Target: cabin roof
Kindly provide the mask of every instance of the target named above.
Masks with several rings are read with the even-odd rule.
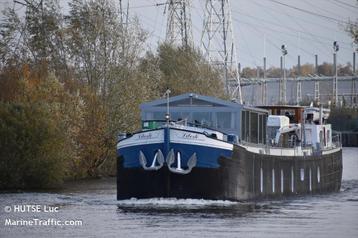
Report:
[[[170,104],[174,103],[178,103],[182,102],[184,106],[188,101],[189,103],[191,98],[197,102],[205,102],[209,103],[214,106],[218,106],[237,107],[241,107],[242,105],[232,102],[209,96],[206,96],[194,93],[186,93],[180,95],[174,96],[169,99]],[[167,100],[166,98],[163,98],[159,99],[141,104],[141,109],[154,106],[166,106]]]
[[[245,106],[236,102],[220,99],[215,97],[207,96],[202,95],[194,93],[187,93],[175,96],[169,98],[170,107],[183,106],[188,106],[192,105],[198,107],[222,107],[231,108],[234,110],[248,109],[247,110],[263,112],[267,112],[267,110],[261,108]],[[164,98],[140,104],[140,109],[143,111],[147,111],[154,107],[166,107],[167,99]]]

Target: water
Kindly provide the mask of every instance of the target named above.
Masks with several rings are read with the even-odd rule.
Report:
[[[54,192],[8,193],[0,194],[0,237],[143,237],[147,238],[154,237],[261,237],[358,237],[358,148],[343,148],[343,179],[341,192],[332,194],[298,197],[282,200],[242,203],[226,201],[215,201],[188,199],[152,199],[116,201],[116,190],[115,179],[108,179],[85,181],[68,184],[65,190]],[[54,225],[40,226],[5,226],[5,219],[20,220],[30,220],[37,219],[42,220],[53,219],[57,221],[74,220],[82,220],[82,226],[58,226]],[[40,212],[5,212],[5,205],[12,209],[18,204],[35,205],[40,205]],[[58,207],[58,212],[45,212],[45,207]]]

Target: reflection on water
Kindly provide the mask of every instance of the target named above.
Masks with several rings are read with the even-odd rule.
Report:
[[[106,179],[85,181],[70,183],[62,191],[21,193],[8,193],[0,194],[0,237],[147,237],[237,237],[241,236],[248,237],[358,237],[358,148],[345,148],[343,153],[344,159],[343,181],[340,193],[289,198],[284,200],[245,202],[218,201],[194,199],[157,198],[151,199],[133,199],[116,201],[116,188],[115,179]],[[50,219],[67,220],[78,219],[83,221],[83,226],[69,226],[60,227],[54,226],[41,227],[27,226],[5,226],[4,221],[8,219]],[[55,206],[59,207],[59,213],[6,213],[3,207],[18,204],[35,204]]]

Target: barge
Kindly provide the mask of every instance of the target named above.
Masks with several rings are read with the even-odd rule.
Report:
[[[222,100],[217,98],[190,93],[172,97],[167,93],[167,98],[156,100],[141,105],[142,130],[132,134],[120,134],[117,146],[117,199],[165,197],[207,199],[220,200],[244,200],[330,192],[339,191],[342,177],[342,151],[339,135],[335,135],[330,124],[326,123],[330,111],[322,108],[295,106],[275,106],[249,107],[235,102]]]

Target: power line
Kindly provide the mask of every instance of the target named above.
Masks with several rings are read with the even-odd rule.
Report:
[[[357,8],[352,9],[352,7],[346,7],[346,6],[339,3],[334,0],[329,0],[330,3],[335,5],[336,6],[340,7],[342,9],[346,9],[344,10],[350,11],[356,13],[357,13]]]
[[[316,9],[317,11],[321,10],[319,11],[324,12],[330,15],[334,15],[332,16],[336,15],[337,12],[334,12],[328,9],[325,9],[312,3],[311,2],[306,0],[302,0],[307,6],[308,4],[309,9]]]
[[[252,63],[254,63],[255,67],[258,67],[257,63],[256,65],[256,60],[253,53],[252,52],[250,47],[246,39],[245,34],[241,34],[242,36],[242,38],[246,46],[248,52],[252,60],[253,60]],[[239,33],[242,33],[241,29],[239,27]]]
[[[340,3],[349,7],[357,8],[358,10],[358,7],[344,2],[339,0],[334,0],[339,3]]]
[[[311,32],[308,32],[308,33],[314,41],[320,45],[323,49],[326,49],[327,46],[323,44],[323,42],[315,37]],[[304,27],[297,21],[291,16],[285,12],[284,14],[288,17],[297,25],[304,31]],[[323,52],[328,56],[329,56],[328,52],[326,50],[324,51]]]
[[[328,30],[341,33],[342,31],[336,29],[338,28],[334,27],[332,26],[334,25],[326,25],[320,24],[316,21],[311,21],[306,18],[301,18],[294,15],[290,16],[293,17],[300,21],[309,23],[309,24],[317,26],[328,29]],[[280,11],[275,8],[273,9],[262,4],[260,3],[263,1],[257,1],[256,0],[252,1],[254,4],[259,6],[265,9],[270,9],[271,11],[276,12],[280,14],[282,14],[282,11]],[[280,20],[279,19],[279,24],[282,25],[282,21]],[[272,16],[274,15],[269,14]]]
[[[145,18],[150,21],[146,21],[146,23],[149,27],[150,25],[153,30],[149,32],[149,34],[154,36],[158,38],[159,40],[163,40],[163,36],[159,35],[155,33],[156,31],[156,24],[151,24],[152,22],[156,22],[154,21],[153,20],[153,19],[147,16],[140,14],[139,15],[143,18]]]
[[[298,11],[299,11],[312,15],[323,18],[340,23],[346,24],[348,25],[352,25],[356,26],[356,24],[342,20],[341,20],[331,17],[320,14],[304,9],[300,8],[284,3],[281,2],[276,0],[269,0],[272,2],[289,8],[294,9]]]
[[[267,20],[263,18],[261,18],[244,13],[240,11],[232,11],[244,16],[255,19],[265,24],[269,24],[274,26],[286,29],[290,31],[296,32],[312,36],[312,35],[319,38],[331,41],[335,40],[334,39],[325,37],[320,35],[317,35],[306,31],[302,29],[305,29],[301,27],[302,30],[299,30],[295,28],[287,26]],[[340,43],[346,44],[347,45],[351,45],[351,43],[349,42],[345,42],[341,41]],[[280,31],[274,30],[275,31],[279,32]],[[263,27],[261,26],[259,25],[259,27]],[[273,28],[269,28],[267,29],[271,29]],[[285,34],[287,34],[286,32]]]
[[[295,28],[294,29],[295,32],[302,33],[309,35],[310,35],[311,39],[312,37],[311,33],[307,32],[304,31],[304,28],[295,22],[301,29],[301,31],[300,31]],[[306,53],[308,55],[314,55],[310,52],[309,52],[302,48],[301,49],[299,45],[298,44],[297,48],[302,51]],[[271,14],[271,12],[268,12],[268,13],[271,17],[275,19],[279,22],[281,21],[275,17],[277,16],[275,14]],[[316,40],[318,39],[316,39],[312,41],[317,44],[318,43],[322,43]],[[297,38],[297,35],[295,34],[294,33],[293,37]],[[271,11],[274,11],[270,8],[267,8]],[[324,49],[325,47],[322,46],[322,44],[319,44],[320,47],[321,45]],[[288,17],[292,20],[293,20],[289,15]],[[259,4],[255,2],[255,4],[259,5],[261,4]],[[326,50],[322,51],[325,53],[326,53]],[[285,35],[291,35],[289,34],[285,33],[287,34]],[[295,43],[291,44],[294,45],[295,45]],[[290,58],[290,55],[289,56]]]
[[[168,4],[166,3],[157,3],[155,4],[140,5],[134,6],[129,7],[129,9],[134,9],[143,8],[156,7]]]
[[[327,48],[325,44],[323,44],[323,42],[317,39],[317,35],[316,38],[313,33],[309,32],[306,32],[302,26],[298,23],[295,20],[295,25],[298,25],[301,29],[302,31],[297,30],[294,28],[296,32],[304,33],[305,34],[310,35],[311,39],[312,37],[312,42],[313,42],[318,45],[317,49],[320,48],[321,48],[321,52],[322,52],[329,57],[329,55],[327,52]],[[276,13],[282,14],[282,11],[277,10],[276,8],[274,9],[262,5],[254,1],[255,4],[264,8],[264,9],[268,9],[273,12],[278,12]],[[277,19],[275,14],[270,14],[272,13],[268,12],[269,15],[276,20],[281,23],[282,22],[278,19]],[[284,14],[287,16],[293,21],[293,16],[288,15],[287,13]],[[297,37],[297,35],[294,36]],[[309,54],[311,54],[310,52]]]

